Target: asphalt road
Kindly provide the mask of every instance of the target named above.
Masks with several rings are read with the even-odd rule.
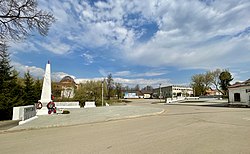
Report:
[[[131,105],[138,105],[158,107],[166,110],[163,114],[137,118],[87,124],[72,126],[22,131],[0,133],[0,153],[27,153],[31,154],[38,153],[113,153],[123,153],[127,154],[132,153],[147,153],[152,154],[165,153],[169,154],[176,153],[187,154],[192,153],[202,154],[206,153],[233,154],[250,154],[250,108],[238,108],[216,107],[203,106],[175,105],[152,104],[144,102],[131,103]]]

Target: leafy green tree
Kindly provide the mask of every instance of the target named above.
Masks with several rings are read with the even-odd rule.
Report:
[[[34,93],[36,100],[37,98],[36,102],[37,101],[40,99],[42,90],[42,85],[41,80],[37,79],[34,84],[34,85],[35,95]]]
[[[58,83],[57,82],[53,82],[52,80],[52,93],[56,100],[58,101],[62,101],[61,93],[62,89],[62,86],[58,85]]]
[[[210,72],[212,76],[213,80],[212,79],[212,84],[216,89],[217,90],[222,93],[224,92],[220,89],[220,81],[219,77],[222,71],[221,69],[217,69],[215,70]]]
[[[131,89],[130,90],[129,86],[125,86],[124,89],[124,91],[130,91]]]
[[[13,67],[9,65],[10,61],[9,56],[8,51],[7,53],[8,48],[6,44],[6,42],[1,43],[0,41],[0,57],[1,55],[0,64],[0,75],[1,73],[0,80],[0,86],[3,87],[4,85],[5,84],[9,82],[10,81],[16,77],[14,76],[12,76],[12,69]]]
[[[204,83],[204,74],[196,74],[198,75],[193,75],[191,79],[192,81],[191,85],[192,85],[194,91],[194,95],[197,96],[204,95],[206,90],[206,85]]]
[[[142,89],[142,90],[147,91],[153,91],[153,87],[152,86],[148,86],[147,84],[147,86]]]
[[[31,76],[29,72],[29,70],[26,74],[25,72],[24,79],[24,89],[23,87],[24,94],[23,99],[25,103],[23,104],[26,105],[32,105],[38,101],[39,99],[36,94],[36,90],[34,84],[34,80]]]
[[[115,88],[116,94],[118,99],[120,99],[122,95],[122,84],[120,83],[115,83]]]
[[[112,77],[112,74],[109,74],[107,77],[107,92],[108,94],[107,95],[109,101],[112,95],[112,92],[114,88],[114,81]]]
[[[223,73],[222,71],[219,77],[220,81],[220,86],[223,91],[223,95],[229,96],[228,95],[228,86],[230,86],[230,83],[233,79],[231,74],[228,70],[224,70]]]
[[[140,87],[138,83],[134,88],[135,91],[139,91],[140,89]]]
[[[228,95],[228,91],[227,87],[231,84],[230,83],[233,79],[229,71],[226,70],[222,71],[221,69],[217,69],[213,71],[207,71],[207,72],[203,74],[199,74],[192,76],[192,81],[191,86],[192,84],[195,94],[195,96],[204,95],[207,89],[213,86],[220,92],[224,95]]]
[[[1,43],[0,41],[0,87],[0,120],[12,119],[12,113],[13,109],[12,108],[16,105],[21,104],[23,103],[22,98],[22,88],[21,86],[17,84],[17,78],[18,74],[15,70],[14,71],[12,66],[10,66],[10,60],[9,55],[7,52],[8,48],[5,42]]]
[[[206,90],[209,89],[212,84],[213,78],[213,76],[211,72],[209,71],[207,71],[203,76],[204,80],[203,78],[204,85]]]
[[[80,101],[82,107],[84,104],[84,102],[89,101],[94,101],[97,103],[95,104],[99,106],[101,105],[102,89],[102,82],[100,81],[88,81],[85,83],[81,83],[75,93],[74,100],[76,100]],[[104,89],[104,93],[106,93],[105,87]],[[105,83],[104,86],[106,87]]]

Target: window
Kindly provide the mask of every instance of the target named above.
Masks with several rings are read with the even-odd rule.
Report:
[[[234,101],[236,102],[240,102],[241,101],[240,97],[240,93],[234,93]]]

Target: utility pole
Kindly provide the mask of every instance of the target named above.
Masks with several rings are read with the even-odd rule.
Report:
[[[104,87],[103,83],[104,85],[104,79],[102,82],[102,107],[103,105],[103,96],[104,92],[103,85]]]
[[[160,104],[161,102],[161,84],[159,84],[159,88],[160,96],[159,95],[160,99]]]

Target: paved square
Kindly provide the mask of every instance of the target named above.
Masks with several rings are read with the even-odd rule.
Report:
[[[141,106],[149,106],[166,110],[167,111],[159,115],[128,119],[79,125],[74,126],[32,130],[3,133],[0,134],[0,145],[1,153],[137,153],[186,153],[195,153],[199,154],[210,153],[220,153],[230,154],[241,153],[245,154],[250,153],[250,108],[234,108],[206,106],[201,106],[182,104],[167,105],[138,102],[130,105]]]

